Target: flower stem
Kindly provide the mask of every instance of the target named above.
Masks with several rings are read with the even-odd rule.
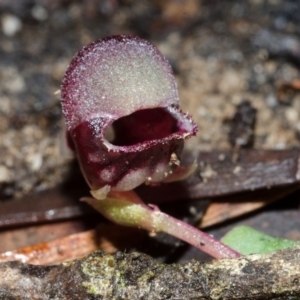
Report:
[[[155,233],[161,231],[167,233],[176,237],[190,244],[215,258],[236,258],[241,256],[239,253],[224,244],[210,235],[180,220],[174,218],[166,214],[157,211],[152,213],[154,229]]]
[[[114,222],[122,225],[131,226],[142,228],[155,233],[164,232],[176,237],[192,245],[215,258],[236,258],[241,256],[240,254],[213,237],[182,221],[174,218],[160,211],[156,208],[152,208],[143,203],[140,199],[134,192],[130,191],[131,192],[122,192],[111,194],[105,200],[99,200],[92,198],[84,198],[83,200],[87,202],[107,218]],[[96,195],[93,191],[92,195]]]

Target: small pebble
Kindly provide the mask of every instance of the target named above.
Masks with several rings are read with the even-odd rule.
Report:
[[[43,6],[39,5],[35,5],[31,10],[31,13],[32,17],[36,19],[36,20],[41,22],[47,20],[48,16],[48,12],[47,11]]]
[[[285,116],[288,121],[290,122],[294,122],[298,121],[299,114],[298,113],[293,107],[289,107],[291,108],[287,108],[285,112]]]
[[[41,168],[43,161],[42,155],[38,153],[32,153],[26,159],[29,164],[32,171],[37,171]]]
[[[2,31],[6,36],[11,37],[12,37],[18,32],[22,29],[22,24],[21,20],[17,17],[13,15],[9,14],[7,14],[2,16],[1,23]]]
[[[10,180],[10,174],[9,170],[5,167],[6,166],[0,165],[0,183],[3,182],[9,182]]]

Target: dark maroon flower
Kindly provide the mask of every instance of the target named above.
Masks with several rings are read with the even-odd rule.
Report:
[[[181,112],[179,108],[179,100],[176,83],[170,65],[158,50],[150,43],[136,37],[124,36],[114,36],[97,41],[83,48],[72,60],[66,72],[62,85],[62,105],[67,124],[69,144],[75,151],[86,179],[92,190],[98,190],[105,196],[110,191],[128,191],[145,182],[154,183],[164,181],[176,168],[183,145],[183,140],[196,134],[196,126],[188,115]]]
[[[175,80],[170,66],[167,61],[153,45],[139,38],[124,36],[116,36],[97,41],[85,47],[73,58],[62,82],[62,105],[67,124],[69,145],[75,151],[86,179],[90,186],[93,198],[85,198],[84,200],[108,218],[117,223],[129,226],[137,226],[152,232],[165,232],[173,235],[216,257],[238,257],[240,254],[210,236],[183,222],[165,214],[155,207],[147,205],[131,190],[144,182],[153,183],[180,178],[193,170],[193,166],[186,168],[177,168],[184,139],[196,134],[196,126],[188,115],[182,113],[179,108],[179,99]]]

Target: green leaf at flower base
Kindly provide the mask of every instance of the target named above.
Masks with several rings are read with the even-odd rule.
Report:
[[[265,234],[250,227],[246,226],[238,226],[233,229],[226,234],[221,240],[225,244],[244,255],[254,254],[263,254],[290,247],[300,244],[300,241],[296,241],[279,238],[270,236]]]

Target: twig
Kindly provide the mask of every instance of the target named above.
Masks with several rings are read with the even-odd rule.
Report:
[[[94,229],[73,234],[47,242],[39,243],[34,245],[21,248],[15,250],[11,250],[0,253],[0,263],[11,261],[18,261],[29,264],[37,265],[56,264],[80,258],[87,255],[93,251],[100,249],[108,253],[114,253],[120,249],[125,249],[140,244],[147,232],[129,227],[121,227],[115,224],[109,223],[102,223]]]
[[[200,222],[199,227],[202,228],[208,227],[234,218],[240,216],[258,209],[270,204],[291,194],[300,188],[299,184],[295,184],[278,188],[274,188],[270,190],[260,190],[253,193],[250,192],[246,193],[240,193],[235,195],[231,195],[226,197],[219,197],[218,199],[214,199],[205,212]]]
[[[300,296],[300,246],[265,255],[253,255],[237,259],[225,259],[204,263],[194,261],[181,265],[177,264],[167,265],[157,263],[151,257],[137,253],[127,254],[119,253],[112,255],[96,252],[80,260],[53,266],[36,266],[28,265],[17,262],[0,263],[0,299],[18,299],[22,300],[33,299],[39,300],[54,299],[70,299],[135,300],[142,299],[153,300],[166,299],[170,300],[232,299],[289,299]]]

